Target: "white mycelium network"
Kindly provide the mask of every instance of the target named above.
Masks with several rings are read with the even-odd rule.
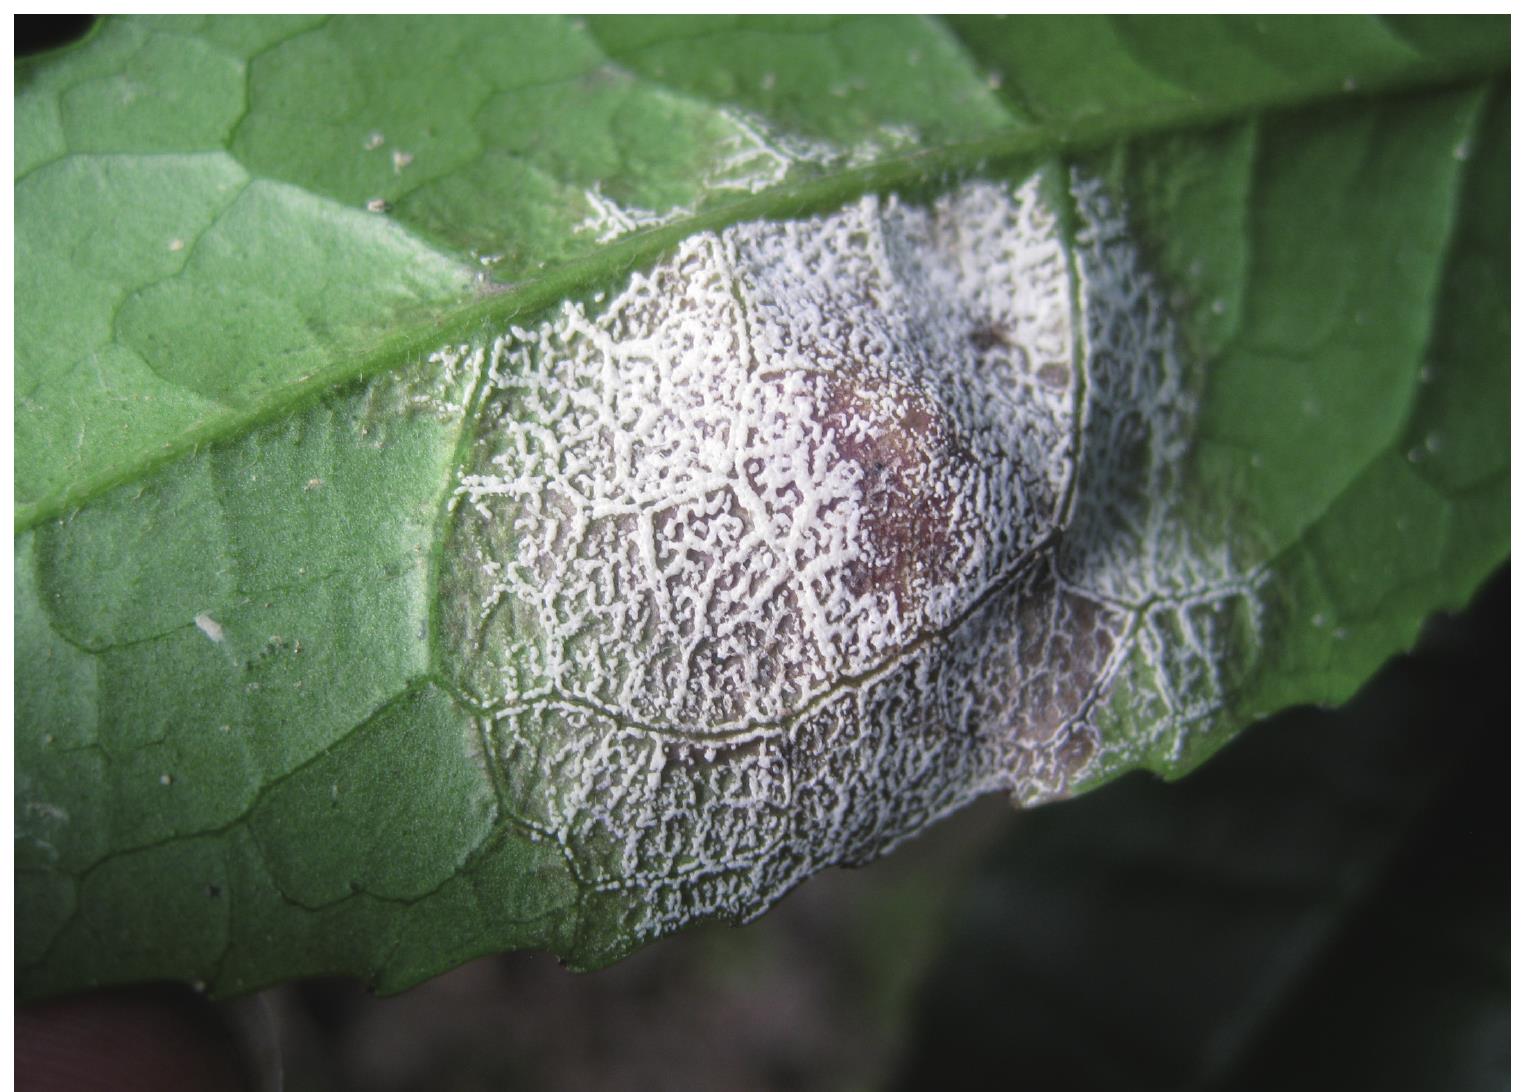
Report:
[[[1016,189],[976,182],[922,207],[870,197],[830,214],[793,222],[756,222],[695,236],[608,302],[572,304],[536,330],[515,329],[493,348],[444,562],[445,636],[461,689],[486,711],[482,735],[515,822],[558,843],[589,890],[634,891],[627,925],[640,940],[705,915],[749,916],[818,867],[867,859],[982,792],[1008,789],[1020,803],[1060,794],[1113,759],[1104,717],[1134,718],[1137,739],[1173,746],[1221,700],[1214,645],[1231,626],[1256,627],[1251,578],[1193,540],[1173,517],[1189,402],[1167,318],[1106,200],[1088,183],[1074,186],[1079,234],[1067,239],[1038,178]]]

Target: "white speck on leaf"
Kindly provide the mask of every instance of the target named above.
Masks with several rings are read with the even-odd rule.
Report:
[[[368,134],[363,145],[364,149],[368,151],[376,150],[384,145],[385,141],[385,136],[381,132],[375,131]]]
[[[54,822],[66,822],[70,819],[67,810],[57,805],[38,801],[31,801],[26,803],[24,810],[28,814]]]
[[[194,617],[194,624],[208,639],[216,643],[222,642],[224,638],[224,631],[221,625],[206,613],[200,613]]]

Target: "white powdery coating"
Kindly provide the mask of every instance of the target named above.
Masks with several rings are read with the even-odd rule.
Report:
[[[784,183],[798,166],[823,171],[836,167],[850,169],[921,144],[920,133],[908,126],[880,125],[858,144],[849,148],[812,139],[779,129],[765,119],[740,109],[723,109],[717,117],[726,127],[701,165],[700,191],[693,201],[663,209],[621,204],[602,193],[600,185],[588,189],[583,194],[590,213],[575,225],[575,232],[594,234],[598,243],[609,243],[630,233],[682,220],[697,211],[709,195],[725,193],[756,194]]]
[[[1138,740],[1177,742],[1221,702],[1218,648],[1238,602],[1255,628],[1254,581],[1171,519],[1192,406],[1169,322],[1112,209],[1092,184],[1074,185],[1084,228],[1069,247],[1036,179],[1014,189],[974,182],[922,208],[872,197],[812,220],[751,223],[693,237],[594,314],[575,303],[535,331],[515,330],[490,351],[485,393],[444,559],[444,637],[462,689],[486,710],[483,737],[515,821],[562,844],[577,876],[592,889],[636,892],[623,925],[642,940],[704,916],[749,917],[817,868],[867,859],[982,792],[1007,789],[1021,802],[1059,795],[1106,764],[1100,720],[1111,699],[1146,722]]]

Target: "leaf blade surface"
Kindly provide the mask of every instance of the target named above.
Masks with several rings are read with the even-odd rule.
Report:
[[[494,334],[564,298],[610,289],[687,235],[747,218],[805,216],[890,187],[925,201],[956,171],[1017,180],[1042,169],[1091,171],[1123,202],[1205,382],[1192,460],[1198,485],[1178,514],[1196,525],[1240,523],[1243,563],[1266,567],[1269,631],[1259,647],[1222,619],[1224,699],[1203,731],[1146,744],[1135,708],[1109,717],[1103,779],[1132,764],[1180,773],[1253,717],[1295,701],[1343,698],[1435,608],[1458,605],[1508,550],[1508,438],[1493,428],[1508,377],[1508,171],[1507,22],[1475,21],[1455,35],[1397,22],[1042,20],[435,21],[110,21],[82,47],[22,68],[18,97],[17,590],[19,914],[23,990],[39,993],[158,974],[202,979],[222,993],[316,971],[354,971],[397,987],[496,947],[544,945],[591,963],[624,951],[630,895],[579,883],[563,848],[519,822],[479,706],[467,700],[440,648],[450,493],[482,414],[484,355]],[[171,64],[161,54],[190,40],[197,63]],[[210,83],[196,111],[177,105]],[[1323,32],[1334,52],[1303,49]]]

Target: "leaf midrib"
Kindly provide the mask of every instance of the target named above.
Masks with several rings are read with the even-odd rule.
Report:
[[[936,178],[973,173],[981,169],[1088,152],[1126,139],[1150,137],[1263,117],[1274,112],[1348,101],[1366,103],[1407,93],[1421,93],[1481,82],[1504,70],[1486,60],[1446,66],[1431,75],[1410,73],[1367,94],[1303,93],[1269,102],[1258,108],[1234,108],[1198,103],[1187,109],[1155,109],[1138,116],[1086,121],[1070,136],[1044,129],[1025,129],[888,158],[817,179],[772,188],[659,227],[639,231],[557,267],[533,281],[494,286],[492,293],[463,303],[438,320],[397,331],[369,350],[317,370],[308,380],[287,386],[203,427],[193,427],[158,450],[84,478],[37,501],[16,504],[13,531],[19,535],[114,488],[138,480],[200,448],[218,444],[303,409],[334,390],[395,369],[450,343],[474,340],[652,262],[688,236],[724,228],[742,220],[794,218],[840,206],[862,194],[917,186]]]

